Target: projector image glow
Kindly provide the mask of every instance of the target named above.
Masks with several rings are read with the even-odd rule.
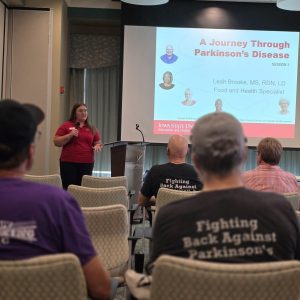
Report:
[[[298,0],[277,0],[277,7],[281,9],[295,11],[300,11],[300,1]]]

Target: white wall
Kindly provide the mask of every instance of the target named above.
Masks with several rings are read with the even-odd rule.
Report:
[[[26,7],[45,8],[51,8],[53,12],[53,24],[52,47],[52,51],[51,55],[52,65],[51,106],[49,112],[47,110],[46,121],[50,122],[50,132],[47,136],[49,143],[49,154],[47,158],[49,163],[49,168],[46,173],[50,174],[57,173],[59,170],[59,159],[61,148],[55,147],[52,141],[55,132],[57,128],[65,119],[69,112],[68,108],[66,111],[67,102],[69,74],[68,65],[68,47],[69,43],[68,36],[68,29],[67,6],[64,0],[26,0]],[[60,87],[65,86],[65,93],[60,95]],[[38,166],[39,170],[44,167],[35,163],[35,168]]]
[[[64,0],[25,0],[23,9],[8,9],[9,21],[7,25],[9,39],[5,49],[6,53],[4,63],[7,63],[7,68],[4,64],[5,76],[2,97],[13,97],[23,102],[32,102],[39,105],[45,112],[46,116],[45,120],[41,125],[42,137],[38,144],[35,162],[31,174],[51,174],[59,172],[59,158],[61,149],[54,146],[52,140],[55,132],[57,128],[66,117],[69,111],[66,111],[66,96],[68,92],[68,28],[67,7]],[[65,87],[65,93],[61,95],[60,90],[61,85]],[[1,22],[1,10],[0,12],[0,24]],[[51,10],[45,11],[48,7]]]
[[[15,99],[21,102],[35,103],[46,113],[51,110],[51,86],[52,64],[51,60],[52,38],[52,14],[50,10],[24,10],[14,9],[9,11],[8,18],[8,26],[7,69],[5,96],[7,98]],[[39,129],[42,133],[41,139],[37,144],[37,149],[32,173],[37,174],[44,174],[48,173],[49,167],[49,160],[48,158],[50,126],[49,118],[45,118],[47,119],[40,125]]]

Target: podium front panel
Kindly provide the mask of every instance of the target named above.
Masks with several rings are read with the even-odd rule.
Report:
[[[111,147],[111,176],[113,177],[120,176],[124,176],[125,172],[125,165],[127,148],[127,144],[120,144],[122,145],[118,145]]]
[[[143,176],[143,172],[146,146],[142,145],[135,144],[133,145],[127,145],[125,165],[125,176],[127,177],[128,183],[128,190],[130,191],[134,191],[135,195],[132,196],[130,201],[130,205],[137,202],[138,197],[140,189],[142,185]]]

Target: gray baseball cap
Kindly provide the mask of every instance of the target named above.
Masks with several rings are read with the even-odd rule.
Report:
[[[245,139],[242,127],[239,121],[230,114],[222,112],[214,112],[206,115],[200,118],[195,122],[190,139],[192,143],[192,150],[201,166],[201,167],[207,171],[222,173],[227,172],[234,168],[235,166],[240,165],[243,159],[245,144]]]

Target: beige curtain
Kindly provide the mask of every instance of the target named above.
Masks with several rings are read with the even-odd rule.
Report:
[[[68,113],[70,113],[71,109],[75,103],[80,103],[84,102],[84,70],[82,69],[70,69],[70,94],[68,106]],[[68,118],[69,114],[67,117]]]
[[[102,143],[108,143],[117,141],[119,94],[119,66],[108,67],[95,69],[86,69],[85,86],[85,97],[88,108],[90,121],[101,131]],[[99,171],[110,172],[110,147],[105,145],[101,153],[96,154],[94,172],[98,173]],[[106,174],[101,173],[102,176]]]

